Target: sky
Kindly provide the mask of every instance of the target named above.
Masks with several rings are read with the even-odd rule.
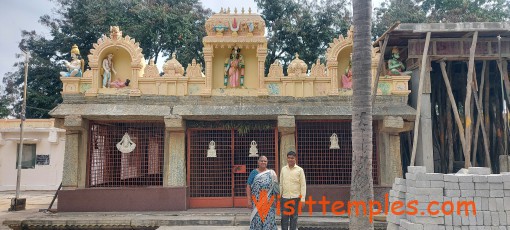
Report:
[[[15,55],[21,53],[17,45],[21,39],[21,30],[35,30],[38,34],[49,37],[49,30],[38,22],[41,15],[52,14],[55,6],[53,1],[45,0],[0,0],[2,7],[0,7],[0,20],[3,24],[0,33],[0,92],[3,92],[3,84],[1,80],[6,73],[15,71],[13,64],[17,61],[23,59],[17,59]],[[225,8],[230,7],[232,11],[236,7],[240,10],[243,6],[247,12],[249,6],[254,13],[260,13],[257,8],[256,3],[252,0],[201,0],[205,8],[209,8],[218,13],[221,7]],[[373,0],[373,5],[377,6],[384,0]]]

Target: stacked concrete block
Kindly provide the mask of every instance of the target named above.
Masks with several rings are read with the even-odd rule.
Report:
[[[401,201],[405,203],[406,193],[407,189],[406,184],[406,180],[401,178],[395,178],[395,181],[389,194],[389,201],[390,203],[394,203],[396,201]],[[400,219],[404,219],[407,217],[404,215],[388,215],[387,218],[388,225],[387,229],[390,230],[398,230],[400,225]]]
[[[415,229],[438,229],[442,230],[467,229],[503,229],[510,230],[510,174],[490,174],[490,168],[473,167],[456,174],[448,174],[426,173],[425,167],[409,167],[406,176],[406,180],[400,179],[396,180],[390,195],[390,211],[388,215],[388,229],[410,230]],[[391,212],[391,204],[396,201],[404,201],[404,208],[408,213],[413,211],[417,214],[398,216]],[[410,208],[409,204],[413,204],[414,208]]]

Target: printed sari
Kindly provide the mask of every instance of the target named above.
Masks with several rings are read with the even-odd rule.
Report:
[[[257,174],[254,179],[251,185],[251,193],[254,197],[253,204],[253,210],[251,216],[250,230],[277,230],[276,219],[276,208],[277,198],[278,194],[276,193],[277,189],[272,187],[277,186],[277,178],[276,173],[272,170],[267,170]]]

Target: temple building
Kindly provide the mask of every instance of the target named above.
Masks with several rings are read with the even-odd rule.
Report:
[[[295,53],[285,76],[282,64],[277,61],[271,64],[268,75],[264,74],[267,46],[264,21],[260,15],[248,12],[232,13],[223,11],[210,17],[206,23],[207,36],[203,38],[205,67],[193,62],[183,66],[175,55],[165,63],[161,71],[152,61],[144,60],[143,52],[134,38],[122,34],[121,27],[111,27],[110,35],[99,38],[88,55],[90,70],[84,71],[82,77],[61,77],[63,84],[63,102],[50,112],[58,126],[66,130],[65,154],[63,179],[58,204],[59,211],[161,211],[208,207],[246,207],[246,182],[250,171],[257,167],[258,156],[265,155],[269,159],[268,167],[278,172],[286,163],[286,153],[292,150],[297,152],[298,164],[304,169],[307,179],[307,195],[320,199],[323,195],[329,200],[347,201],[349,197],[352,159],[351,132],[351,105],[350,64],[353,41],[353,28],[347,35],[332,39],[326,54],[326,63],[316,62],[311,68]],[[374,86],[377,78],[377,95],[373,109],[373,156],[372,160],[375,198],[382,200],[396,177],[402,177],[401,134],[413,129],[417,110],[408,103],[415,82],[423,68],[430,71],[430,58],[425,66],[419,64],[425,34],[397,28],[390,30],[400,36],[398,41],[390,37],[386,50],[376,44],[371,54]],[[393,68],[378,64],[396,53],[408,64],[409,73],[388,74]],[[431,146],[418,146],[417,164],[434,164]],[[429,144],[432,139],[430,124],[430,103],[420,119],[428,119],[419,143]]]

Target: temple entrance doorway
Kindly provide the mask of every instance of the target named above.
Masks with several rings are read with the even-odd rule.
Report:
[[[187,138],[188,142],[187,151],[187,179],[189,191],[189,208],[195,208],[218,207],[247,207],[246,188],[247,180],[251,171],[257,167],[258,156],[265,155],[268,159],[268,168],[273,169],[278,173],[278,150],[278,132],[276,128],[264,130],[252,130],[242,133],[235,129],[195,128],[189,128],[187,132]]]

